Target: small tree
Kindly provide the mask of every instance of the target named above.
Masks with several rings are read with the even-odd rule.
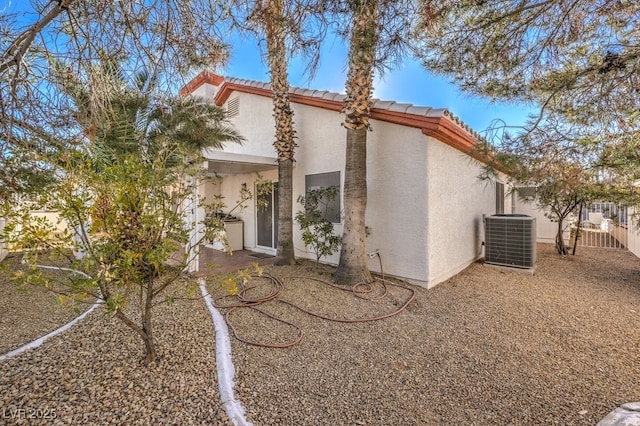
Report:
[[[563,236],[565,225],[565,220],[581,205],[593,199],[594,195],[594,185],[588,173],[578,164],[558,162],[546,168],[544,178],[538,179],[536,187],[537,204],[545,209],[545,216],[557,224],[557,229],[555,243],[558,254],[567,256],[568,252]]]
[[[51,62],[64,61],[64,77],[89,72],[104,57],[114,58],[132,74],[143,68],[143,64],[154,64],[169,72],[171,78],[165,78],[158,84],[169,93],[174,93],[185,82],[180,76],[188,77],[194,67],[216,67],[224,64],[228,53],[225,39],[220,36],[214,10],[218,2],[199,0],[180,2],[169,0],[155,0],[151,2],[100,0],[91,1],[67,0],[48,1],[32,0],[2,2],[0,19],[0,200],[10,199],[12,193],[40,187],[51,179],[51,171],[38,155],[50,155],[55,151],[63,153],[77,148],[82,138],[70,137],[70,119],[74,119],[74,106],[59,89],[60,75],[52,71]],[[95,77],[88,100],[96,108],[109,106],[103,92],[108,89],[111,81]]]
[[[299,196],[297,200],[305,209],[301,211],[298,211],[295,217],[296,222],[301,226],[302,231],[302,238],[306,247],[311,247],[316,255],[316,263],[318,263],[321,257],[333,254],[339,247],[341,243],[341,238],[334,234],[334,225],[328,218],[332,213],[330,206],[331,202],[337,198],[339,191],[338,186],[331,186],[314,189],[308,192],[306,196]]]
[[[524,186],[532,186],[536,188],[536,204],[543,209],[546,217],[557,224],[555,243],[557,252],[561,255],[567,255],[568,251],[563,236],[566,220],[579,206],[603,195],[604,187],[599,180],[602,169],[597,162],[599,141],[586,132],[579,126],[572,125],[562,118],[551,114],[546,114],[543,122],[539,123],[533,117],[530,121],[530,131],[513,136],[507,133],[494,135],[493,145],[487,139],[478,142],[478,148],[487,160],[483,177],[493,178],[498,169],[505,173],[513,188]]]
[[[10,225],[3,236],[14,248],[22,250],[29,270],[19,278],[26,282],[47,285],[37,267],[41,249],[48,249],[67,259],[72,268],[87,272],[92,278],[86,279],[71,274],[64,294],[71,299],[91,295],[102,300],[107,310],[134,331],[142,339],[146,364],[154,362],[157,356],[152,317],[155,305],[173,300],[167,288],[180,278],[199,246],[199,242],[188,244],[194,227],[201,225],[184,219],[199,204],[196,184],[204,175],[200,153],[203,148],[222,146],[223,142],[238,142],[243,139],[229,127],[223,109],[193,100],[168,99],[154,96],[153,81],[138,75],[131,85],[114,63],[109,60],[93,71],[99,76],[66,76],[61,84],[76,109],[68,132],[78,134],[82,142],[77,149],[37,156],[38,160],[56,170],[55,181],[30,197],[29,203],[5,203],[3,212]],[[66,230],[58,231],[53,224],[33,223],[28,214],[33,202],[46,204],[69,224]],[[206,224],[202,238],[210,238],[218,232],[217,223]],[[86,99],[89,94],[102,97],[106,108],[97,108]],[[98,80],[109,92],[94,91],[91,82]],[[83,253],[79,259],[73,253]]]

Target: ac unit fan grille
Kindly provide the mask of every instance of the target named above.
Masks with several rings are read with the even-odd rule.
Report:
[[[486,263],[523,268],[532,268],[535,266],[536,254],[536,239],[535,218],[522,215],[496,215],[485,218],[485,259]]]

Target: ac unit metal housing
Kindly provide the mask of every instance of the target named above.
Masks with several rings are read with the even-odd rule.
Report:
[[[536,260],[536,223],[535,218],[526,215],[510,214],[499,214],[485,217],[485,263],[511,267],[524,268],[534,268]]]

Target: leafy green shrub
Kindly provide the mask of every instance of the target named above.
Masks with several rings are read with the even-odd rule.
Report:
[[[298,211],[295,217],[296,222],[301,226],[302,232],[302,237],[305,247],[312,249],[316,255],[316,262],[319,262],[321,257],[333,254],[341,246],[341,237],[334,234],[334,224],[326,218],[331,216],[331,212],[329,206],[330,202],[335,200],[340,192],[338,186],[331,186],[311,190],[304,196],[299,196],[297,202],[303,206],[304,210]]]

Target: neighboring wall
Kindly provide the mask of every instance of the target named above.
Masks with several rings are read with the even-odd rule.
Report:
[[[56,230],[61,232],[67,229],[66,221],[60,220],[59,213],[52,211],[31,211],[31,216],[35,218],[43,218],[47,220],[51,226],[55,227]],[[10,251],[11,247],[8,247],[6,243],[0,240],[0,261],[4,259]],[[0,217],[0,233],[2,232],[7,224],[6,219]]]
[[[56,228],[56,230],[61,232],[67,230],[67,224],[66,220],[61,220],[60,216],[59,216],[58,212],[52,211],[34,211],[30,213],[32,217],[37,218],[45,218],[49,223],[51,225]]]
[[[557,222],[553,222],[544,215],[544,210],[537,205],[535,201],[526,201],[517,196],[513,196],[513,213],[518,214],[524,214],[536,218],[536,225],[537,243],[548,243],[555,244],[555,239],[557,231]],[[569,229],[569,222],[565,220],[564,227],[565,227],[564,236],[565,242],[569,241],[570,234]]]
[[[0,239],[0,261],[5,260],[3,259],[7,256],[8,252],[5,242]],[[6,224],[6,220],[4,218],[0,218],[0,233],[3,231]]]
[[[628,248],[632,253],[638,257],[640,257],[640,224],[638,223],[638,219],[635,215],[635,209],[630,206],[628,213],[629,222],[628,225],[627,244]]]
[[[513,205],[515,214],[524,214],[536,218],[536,224],[537,242],[542,243],[554,243],[557,230],[557,223],[553,222],[544,215],[544,210],[538,207],[535,201],[526,201],[521,199],[517,196],[514,196]]]

